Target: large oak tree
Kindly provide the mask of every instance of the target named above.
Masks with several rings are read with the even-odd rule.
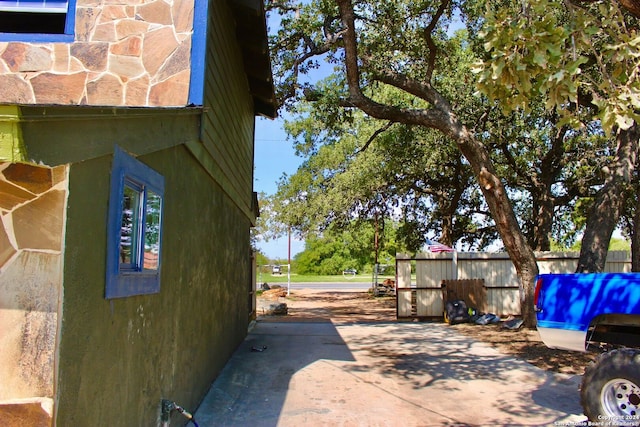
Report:
[[[456,143],[458,148],[470,165],[481,189],[504,245],[512,260],[520,280],[522,313],[527,325],[534,326],[533,297],[534,278],[538,271],[535,256],[520,228],[503,184],[495,169],[488,149],[475,135],[473,129],[460,121],[452,104],[438,89],[434,76],[438,55],[447,53],[438,49],[442,27],[441,19],[452,13],[450,1],[434,2],[366,1],[337,0],[338,11],[333,8],[331,2],[318,2],[316,6],[323,17],[305,29],[321,31],[314,41],[312,34],[291,32],[289,37],[280,37],[282,47],[288,42],[294,45],[292,60],[287,65],[292,66],[294,83],[298,83],[296,74],[302,61],[317,54],[330,53],[330,60],[335,61],[344,72],[345,94],[338,102],[345,107],[358,108],[371,117],[392,122],[437,129]],[[415,108],[379,102],[366,94],[365,88],[374,82],[391,86],[415,97]],[[291,85],[289,91],[296,90],[295,85]],[[387,49],[380,49],[386,44],[391,46]]]
[[[268,7],[282,11],[282,26],[274,40],[273,46],[279,94],[285,106],[292,106],[297,99],[323,101],[337,120],[344,119],[354,107],[374,118],[388,122],[437,130],[454,142],[468,163],[483,194],[505,248],[511,257],[520,281],[522,310],[526,323],[532,327],[535,322],[532,302],[534,277],[538,271],[533,251],[520,227],[503,181],[491,157],[490,147],[504,145],[504,141],[488,141],[474,123],[464,123],[454,96],[443,91],[438,70],[447,54],[447,38],[444,31],[458,10],[466,13],[472,28],[489,27],[486,36],[487,59],[478,67],[481,79],[480,89],[503,105],[507,113],[524,105],[526,110],[531,91],[546,98],[549,112],[578,111],[578,93],[587,95],[589,105],[598,111],[605,130],[616,126],[625,132],[632,128],[635,118],[634,108],[619,109],[619,105],[607,101],[621,98],[612,93],[612,86],[635,106],[639,102],[633,85],[616,85],[593,90],[593,83],[583,84],[577,76],[590,64],[576,49],[563,56],[561,52],[579,36],[586,40],[593,36],[592,26],[585,26],[582,32],[566,32],[563,25],[545,18],[546,11],[521,3],[522,11],[504,7],[496,8],[488,18],[481,13],[484,2],[418,1],[385,0],[379,1],[338,0],[318,0],[304,6],[285,1],[267,1]],[[320,60],[333,64],[336,83],[344,89],[328,93],[320,91],[310,82],[302,79],[303,75],[319,67]],[[546,31],[530,33],[539,38],[522,47],[509,45],[509,37],[515,44],[527,39],[520,34],[513,38],[505,28],[521,25],[519,12],[525,17],[543,22]],[[414,98],[410,103],[380,100],[372,89],[377,85],[386,85]],[[579,122],[576,115],[559,113],[558,132]],[[537,67],[522,70],[523,62]],[[624,72],[624,67],[616,69],[617,76]],[[621,40],[625,48],[633,43]],[[565,15],[561,23],[571,22]],[[578,26],[585,22],[581,14]],[[534,24],[528,27],[539,30]],[[557,1],[554,6],[563,7]]]

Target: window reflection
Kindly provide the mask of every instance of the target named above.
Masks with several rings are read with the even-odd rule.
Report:
[[[161,210],[161,197],[152,191],[147,192],[145,219],[144,257],[143,265],[145,269],[155,270],[158,269],[160,238]]]
[[[140,200],[141,202],[140,192],[129,185],[124,185],[123,206],[120,241],[120,263],[135,267],[137,255],[136,249],[138,240],[139,230]]]

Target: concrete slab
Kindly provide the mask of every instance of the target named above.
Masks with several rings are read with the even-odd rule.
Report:
[[[521,426],[574,425],[586,419],[581,410],[578,393],[579,377],[550,373],[515,358],[501,354],[484,343],[475,342],[455,331],[455,327],[437,323],[379,323],[335,324],[330,322],[310,323],[275,323],[259,322],[234,354],[211,388],[195,415],[199,426]]]

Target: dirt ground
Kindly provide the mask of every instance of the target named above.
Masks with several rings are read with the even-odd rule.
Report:
[[[288,297],[285,289],[273,289],[263,292],[257,299],[257,315],[260,321],[293,321],[297,322],[316,321],[331,321],[335,323],[382,322],[396,321],[395,297],[375,297],[366,292],[319,291],[306,289],[291,291]],[[596,358],[599,352],[595,350],[584,353],[550,349],[541,342],[537,331],[522,328],[514,331],[506,329],[500,323],[491,325],[460,324],[451,326],[457,331],[478,340],[489,344],[505,354],[516,356],[538,367],[549,371],[581,375],[588,364]],[[267,315],[270,305],[286,302],[288,311],[288,315],[276,316]]]

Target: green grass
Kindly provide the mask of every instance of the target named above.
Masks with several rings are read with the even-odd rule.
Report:
[[[291,274],[291,282],[299,283],[318,282],[322,283],[345,282],[372,282],[372,274],[360,274],[353,276],[333,275],[300,275],[293,273],[295,274]],[[259,283],[287,283],[288,279],[286,272],[280,275],[273,275],[269,273],[258,273],[257,279]],[[379,283],[387,278],[395,280],[394,276],[379,276]]]

